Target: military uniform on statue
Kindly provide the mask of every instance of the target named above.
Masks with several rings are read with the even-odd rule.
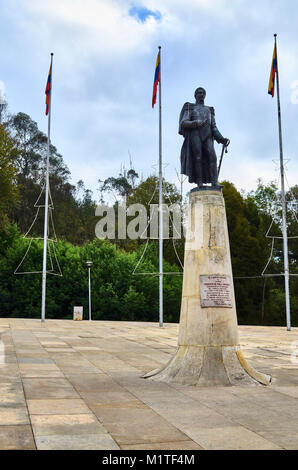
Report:
[[[211,183],[213,189],[221,189],[218,184],[217,163],[217,159],[214,147],[214,140],[225,145],[230,141],[223,137],[216,126],[215,117],[215,112],[213,107],[205,106],[204,101],[207,92],[201,87],[195,90],[196,103],[185,103],[180,113],[179,126],[179,134],[184,135],[184,142],[181,151],[181,173],[187,175],[190,183],[196,183],[198,188],[202,188],[204,183]]]

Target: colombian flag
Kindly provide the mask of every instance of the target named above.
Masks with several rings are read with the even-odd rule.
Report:
[[[45,91],[46,97],[46,109],[45,114],[48,115],[49,111],[50,102],[51,86],[51,79],[52,65],[50,65],[50,67],[47,82]]]
[[[156,63],[156,67],[155,71],[153,89],[152,103],[152,107],[153,109],[156,102],[157,88],[159,82],[160,76],[160,52],[159,50]]]
[[[268,94],[271,94],[273,98],[274,95],[274,92],[275,76],[277,69],[277,56],[276,45],[275,43],[274,48],[272,61],[272,65],[270,74],[268,90]]]

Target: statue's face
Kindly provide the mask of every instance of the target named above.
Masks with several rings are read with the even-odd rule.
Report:
[[[205,90],[202,88],[198,88],[195,93],[195,97],[196,101],[200,102],[204,102],[204,101],[206,94]]]

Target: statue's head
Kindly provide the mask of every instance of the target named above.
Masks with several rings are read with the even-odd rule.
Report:
[[[195,99],[204,100],[206,96],[206,90],[204,88],[200,87],[196,89],[194,95]]]

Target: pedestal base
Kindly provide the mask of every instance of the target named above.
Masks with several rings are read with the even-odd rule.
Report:
[[[237,320],[229,242],[224,200],[222,192],[211,188],[200,189],[190,193],[189,220],[185,245],[183,284],[179,330],[178,347],[176,354],[163,369],[154,371],[144,376],[155,380],[200,386],[227,385],[254,385],[259,384],[268,385],[271,380],[269,376],[259,373],[249,366],[242,355],[239,344]]]
[[[256,371],[247,363],[242,354],[239,346],[179,346],[175,355],[167,364],[164,368],[155,370],[142,377],[153,380],[186,385],[207,386],[250,385],[269,385],[271,381],[271,377]]]

